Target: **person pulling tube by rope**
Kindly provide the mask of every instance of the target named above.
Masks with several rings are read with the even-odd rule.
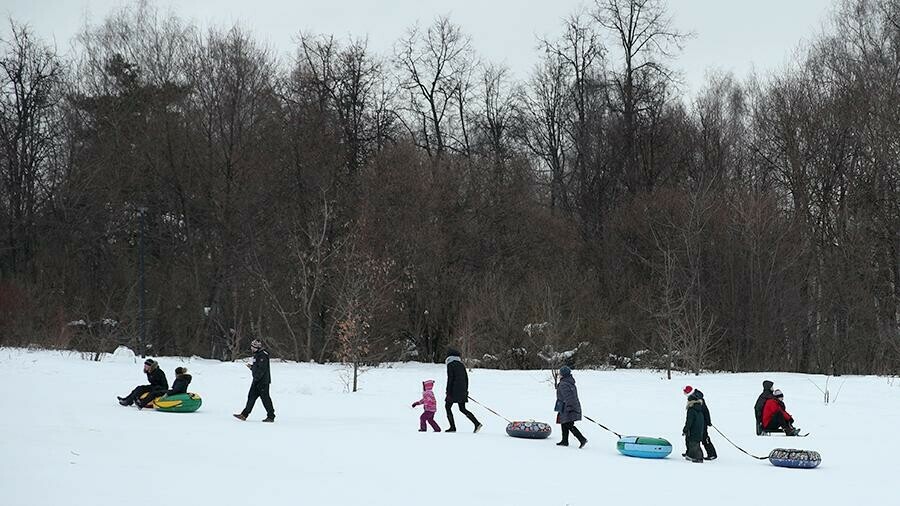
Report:
[[[715,460],[717,457],[717,452],[710,438],[709,429],[712,425],[711,418],[707,403],[702,392],[689,385],[683,388],[684,394],[688,396],[692,394],[702,402],[701,409],[704,419],[704,429],[701,443],[706,453],[704,460]]]
[[[557,397],[555,409],[558,413],[557,420],[561,425],[562,429],[562,439],[556,446],[569,446],[568,438],[570,431],[579,441],[579,448],[583,448],[588,441],[574,425],[576,421],[582,420],[582,410],[577,391],[574,378],[571,370],[567,365],[560,368],[560,378],[557,388]]]
[[[452,406],[454,403],[458,404],[460,412],[464,414],[474,425],[474,432],[477,433],[482,427],[482,425],[473,414],[466,409],[465,405],[468,400],[468,380],[466,368],[462,362],[460,352],[450,348],[448,351],[445,362],[447,366],[447,381],[445,407],[449,423],[449,427],[445,432],[451,433],[456,431],[455,421],[452,412]]]
[[[686,409],[686,421],[682,433],[685,439],[687,449],[684,455],[685,458],[695,463],[704,463],[703,454],[700,445],[705,429],[705,424],[702,409],[702,400],[698,399],[695,394],[691,393],[688,397]]]

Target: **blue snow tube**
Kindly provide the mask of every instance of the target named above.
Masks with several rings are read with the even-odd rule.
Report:
[[[768,458],[771,464],[780,467],[808,469],[814,468],[819,466],[821,462],[821,456],[818,452],[805,450],[777,448],[771,451]]]
[[[641,458],[660,459],[667,457],[672,451],[672,446],[670,442],[663,438],[642,437],[632,436],[626,436],[619,439],[617,443],[617,450],[624,455],[628,456]]]
[[[552,429],[550,425],[546,423],[533,421],[514,421],[509,423],[506,429],[507,434],[512,437],[530,439],[546,439],[551,435]]]

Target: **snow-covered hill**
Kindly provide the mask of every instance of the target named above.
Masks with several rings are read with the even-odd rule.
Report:
[[[668,381],[649,371],[574,371],[585,414],[624,434],[666,437],[677,446],[672,456],[660,462],[625,457],[615,452],[616,437],[585,420],[577,424],[589,439],[586,449],[556,447],[558,426],[550,440],[530,441],[507,437],[505,421],[471,402],[469,407],[486,427],[476,435],[470,423],[458,414],[458,434],[417,432],[420,409],[409,408],[420,396],[422,379],[435,379],[440,403],[447,373],[443,365],[399,364],[370,370],[361,377],[361,392],[346,393],[340,366],[272,363],[272,395],[278,420],[273,424],[259,423],[266,414],[259,403],[247,423],[230,416],[242,408],[251,374],[243,364],[181,358],[158,358],[171,382],[175,366],[187,366],[194,377],[190,390],[202,395],[204,404],[196,414],[175,414],[121,407],[115,399],[144,381],[140,360],[128,355],[108,356],[98,362],[83,360],[79,354],[4,348],[0,350],[0,382],[6,406],[0,425],[0,505],[9,506],[106,505],[442,505],[591,505],[604,504],[729,505],[801,505],[896,504],[895,472],[900,440],[893,434],[900,423],[900,387],[879,377],[848,377],[830,381],[833,402],[826,406],[813,381],[824,387],[824,377],[784,373],[687,376]],[[820,451],[824,462],[815,470],[785,470],[742,454],[713,432],[720,459],[697,465],[681,459],[685,383],[704,391],[717,427],[750,452],[763,456],[776,447],[795,447]],[[500,371],[470,370],[470,395],[510,419],[553,420],[554,393],[547,371]],[[785,393],[786,406],[809,437],[804,439],[754,436],[752,406],[766,377]],[[448,423],[441,407],[436,418],[444,429]]]

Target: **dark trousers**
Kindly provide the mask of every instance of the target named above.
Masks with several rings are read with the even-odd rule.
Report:
[[[694,461],[703,461],[703,454],[701,449],[701,445],[700,441],[691,441],[686,438],[686,445],[687,449],[686,453],[686,457]]]
[[[785,419],[781,412],[777,412],[773,414],[768,425],[764,429],[767,431],[776,431],[780,429],[784,430],[786,434],[792,433],[794,430],[792,424],[793,419],[789,421]]]
[[[424,411],[420,418],[420,431],[426,431],[426,422],[431,426],[434,432],[440,432],[441,430],[438,424],[434,419],[435,413],[434,411]]]
[[[568,444],[569,433],[571,432],[579,441],[579,442],[583,442],[585,439],[581,432],[574,426],[574,421],[561,424],[562,432],[562,443]]]
[[[127,396],[124,399],[128,404],[137,403],[143,406],[158,397],[166,393],[167,389],[158,386],[150,385],[139,385]],[[144,399],[139,399],[144,394],[150,394]]]
[[[707,458],[716,458],[717,454],[716,450],[710,438],[708,428],[704,432],[704,436],[702,442],[701,440],[702,445],[706,452]]]
[[[477,427],[480,423],[472,413],[468,411],[465,407],[466,402],[458,402],[459,410],[463,414]],[[454,403],[455,402],[448,401],[445,403],[445,407],[448,419],[449,425],[449,429],[455,430],[456,428],[454,419],[453,414],[451,409]]]
[[[249,416],[258,397],[262,402],[266,410],[268,418],[274,418],[275,414],[273,404],[269,394],[269,384],[257,383],[253,383],[250,388],[246,405],[242,413],[245,416]]]

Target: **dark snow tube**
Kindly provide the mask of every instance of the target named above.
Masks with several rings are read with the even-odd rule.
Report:
[[[202,403],[202,398],[197,394],[191,393],[159,397],[154,402],[154,406],[156,410],[168,412],[193,412],[199,409]]]
[[[672,451],[672,446],[670,442],[662,438],[627,436],[619,439],[617,445],[617,450],[624,455],[634,457],[642,458],[661,459],[667,457]]]
[[[771,464],[779,467],[812,469],[820,465],[821,461],[821,456],[818,452],[805,450],[777,448],[771,451],[768,458]]]
[[[542,422],[530,421],[515,421],[508,424],[506,431],[509,436],[518,438],[535,439],[546,439],[551,435],[552,429],[550,425]]]

